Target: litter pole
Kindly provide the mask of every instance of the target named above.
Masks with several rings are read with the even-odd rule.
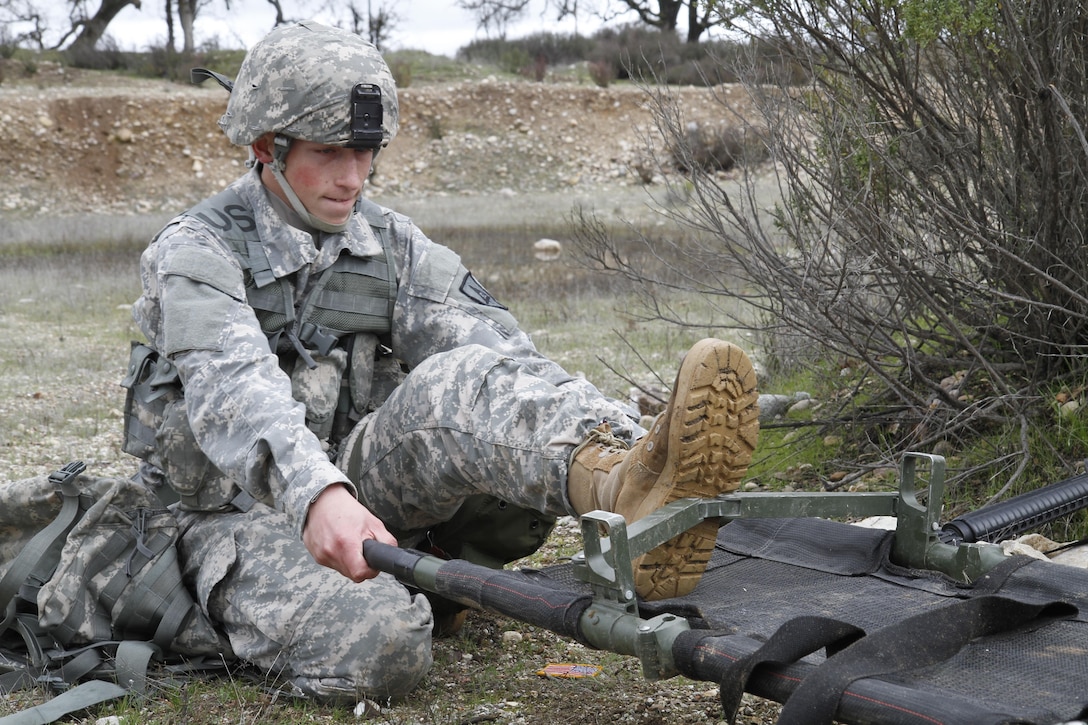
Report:
[[[467,606],[486,610],[554,632],[593,648],[638,657],[645,677],[652,680],[664,679],[679,674],[672,652],[675,638],[690,627],[684,618],[671,614],[663,614],[650,619],[643,619],[629,612],[620,603],[597,600],[588,592],[571,590],[535,571],[496,570],[459,560],[445,560],[413,550],[399,548],[370,540],[364,542],[363,553],[372,567],[395,576],[404,584],[426,590]]]
[[[533,572],[491,569],[461,560],[445,560],[413,550],[400,548],[370,540],[364,542],[363,553],[371,567],[393,575],[403,583],[432,592],[467,606],[490,611],[552,631],[589,645],[580,632],[579,621],[592,602],[592,595],[557,587],[555,582]]]

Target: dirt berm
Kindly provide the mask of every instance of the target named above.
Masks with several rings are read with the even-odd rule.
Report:
[[[644,209],[655,184],[645,184],[641,170],[669,157],[655,128],[648,90],[624,84],[603,88],[587,83],[546,83],[488,78],[445,84],[416,84],[400,90],[401,122],[398,138],[381,154],[367,193],[374,199],[413,215],[420,224],[495,223],[538,225],[568,212],[575,204],[628,217]],[[217,190],[245,171],[246,151],[230,145],[215,123],[225,108],[228,94],[212,81],[201,87],[76,70],[42,62],[33,75],[18,77],[10,63],[0,88],[0,169],[0,221],[10,225],[45,216],[91,215],[163,217],[172,215]],[[679,100],[683,122],[724,123],[748,103],[741,86],[714,88],[672,88],[668,92]]]

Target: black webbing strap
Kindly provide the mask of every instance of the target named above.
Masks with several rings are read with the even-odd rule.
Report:
[[[35,679],[27,670],[21,669],[17,669],[0,675],[0,694],[6,694],[17,691],[34,687],[37,683]]]
[[[29,666],[36,669],[44,668],[48,663],[47,650],[55,645],[54,640],[43,630],[39,624],[36,613],[18,613],[7,622],[7,631],[13,632],[20,637],[26,649],[25,659]]]
[[[104,659],[99,647],[87,647],[70,659],[64,661],[56,672],[56,676],[62,681],[70,685],[75,683],[101,665]]]
[[[802,681],[785,703],[778,721],[779,725],[831,725],[844,692],[855,680],[929,666],[950,659],[973,639],[1016,629],[1034,623],[1041,625],[1053,620],[1072,616],[1077,612],[1071,605],[1059,602],[1030,603],[994,595],[958,601],[906,619],[873,632],[832,656]]]
[[[855,626],[831,618],[815,616],[801,616],[786,622],[757,650],[748,656],[735,661],[722,672],[719,691],[725,720],[733,724],[743,696],[753,672],[760,664],[790,664],[822,648],[826,648],[829,657],[864,636],[864,631]]]

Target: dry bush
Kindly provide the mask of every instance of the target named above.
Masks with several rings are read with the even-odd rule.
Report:
[[[749,310],[735,324],[760,336],[768,361],[782,369],[813,363],[827,376],[846,374],[832,418],[863,421],[853,430],[859,456],[885,462],[907,449],[960,451],[998,430],[1009,436],[1007,450],[994,452],[988,476],[1011,484],[1041,457],[1071,465],[1086,453],[1085,444],[1057,426],[1053,390],[1081,390],[1088,374],[1088,144],[1081,123],[1088,110],[1088,18],[1045,4],[951,7],[934,16],[922,0],[895,5],[789,1],[765,6],[749,25],[772,37],[783,68],[794,69],[782,79],[809,78],[804,86],[770,82],[760,67],[741,68],[759,105],[758,117],[747,119],[765,141],[774,165],[773,179],[749,175],[738,186],[726,183],[713,170],[728,153],[691,133],[667,90],[650,93],[662,145],[679,150],[693,187],[693,208],[664,210],[702,241],[688,249],[654,247],[684,286],[712,298],[741,300]],[[587,229],[586,244],[594,258],[608,260],[610,240]],[[632,267],[619,270],[650,290],[662,282]],[[777,185],[782,203],[765,208],[758,185]]]
[[[607,88],[616,78],[616,70],[610,62],[602,60],[603,61],[592,61],[587,64],[588,73],[596,86],[603,88]]]
[[[766,159],[766,145],[762,134],[753,128],[722,122],[712,124],[688,122],[681,133],[675,134],[668,147],[673,166],[682,171],[687,172],[697,169],[704,172],[728,171],[739,165],[758,163]]]

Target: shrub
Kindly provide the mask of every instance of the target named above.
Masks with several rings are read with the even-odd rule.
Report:
[[[680,133],[670,140],[670,155],[675,166],[682,171],[698,170],[704,172],[727,171],[737,166],[758,163],[766,158],[766,148],[764,138],[752,129],[723,124],[701,124],[691,123]]]
[[[618,70],[617,77],[673,85],[715,85],[738,80],[733,64],[727,61],[739,54],[739,46],[732,42],[716,41],[701,43],[686,43],[675,34],[635,25],[600,30],[594,37],[595,43],[592,59],[597,62],[607,62]]]
[[[750,44],[731,41],[684,42],[675,32],[664,32],[643,25],[632,24],[603,28],[590,37],[549,33],[539,33],[515,40],[497,39],[476,40],[460,49],[456,56],[461,61],[497,65],[506,71],[542,80],[540,65],[556,66],[586,63],[593,82],[604,88],[616,79],[629,79],[674,85],[714,85],[738,81],[736,67],[760,64],[759,74],[769,79],[788,77],[792,85],[807,78],[798,64],[786,61],[774,43],[764,42]]]
[[[612,64],[607,61],[590,61],[587,66],[590,77],[597,86],[603,88],[607,88],[616,77],[616,71]]]
[[[390,60],[389,65],[390,69],[397,87],[401,89],[410,87],[412,81],[413,67],[412,63],[402,60]]]
[[[1088,449],[1076,420],[1055,418],[1053,389],[1078,401],[1088,373],[1088,279],[1088,247],[1083,242],[1088,223],[1088,153],[1083,122],[1088,104],[1088,40],[1081,17],[1045,4],[948,5],[948,15],[930,17],[931,2],[904,3],[915,15],[873,14],[860,21],[856,2],[835,0],[817,5],[755,4],[750,27],[770,33],[736,52],[745,69],[747,121],[755,125],[777,163],[772,181],[742,174],[739,186],[708,172],[736,160],[737,149],[756,148],[730,138],[727,129],[685,128],[677,99],[666,92],[650,96],[656,122],[679,165],[688,169],[696,206],[675,211],[676,222],[706,233],[706,244],[687,250],[663,243],[652,250],[684,274],[690,292],[720,299],[718,310],[733,303],[751,306],[731,318],[784,370],[832,367],[836,400],[820,415],[847,443],[859,467],[887,466],[907,451],[945,451],[959,470],[949,481],[1002,482],[998,497],[1040,471],[1040,461],[1057,461],[1068,475]],[[617,257],[607,241],[597,240],[592,253],[652,294],[668,284]],[[647,308],[647,319],[673,319],[690,328],[701,321],[660,306]],[[724,119],[732,112],[730,94],[719,95]],[[674,50],[662,41],[662,58]],[[764,192],[781,198],[767,205]],[[798,89],[797,77],[812,81]]]

